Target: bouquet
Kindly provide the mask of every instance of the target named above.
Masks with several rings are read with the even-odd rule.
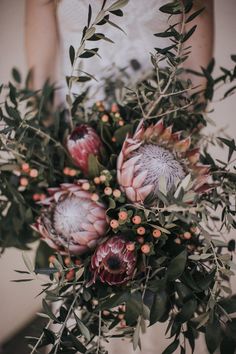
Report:
[[[187,353],[187,341],[193,354],[195,347],[195,341],[200,332],[204,333],[209,353],[213,353],[220,345],[221,354],[232,353],[236,347],[235,326],[236,298],[231,291],[229,280],[236,266],[232,258],[236,240],[226,238],[231,229],[236,228],[235,205],[236,178],[233,155],[236,149],[235,141],[223,135],[221,130],[210,136],[204,135],[203,127],[210,123],[205,103],[212,100],[216,88],[223,83],[232,83],[236,77],[236,67],[231,70],[223,68],[220,76],[213,79],[214,60],[200,73],[207,81],[206,90],[199,91],[183,78],[181,65],[190,53],[186,42],[194,31],[194,26],[186,34],[185,25],[195,19],[203,9],[190,14],[192,1],[172,1],[159,10],[174,18],[181,15],[181,21],[154,36],[170,38],[172,44],[164,48],[156,48],[151,57],[153,71],[130,88],[117,84],[111,77],[104,85],[106,95],[103,101],[95,102],[90,108],[86,103],[89,91],[87,85],[79,95],[73,93],[73,86],[94,79],[88,72],[77,75],[78,61],[98,54],[100,48],[86,49],[87,41],[111,40],[98,31],[98,27],[107,24],[121,28],[110,18],[123,15],[122,9],[128,1],[120,0],[107,7],[105,0],[100,11],[95,17],[89,5],[88,22],[83,31],[80,48],[69,47],[73,74],[67,78],[68,88],[67,102],[69,109],[55,109],[52,102],[57,87],[46,82],[41,91],[32,91],[29,86],[30,74],[23,85],[18,69],[13,69],[13,81],[2,87],[5,98],[1,111],[1,140],[0,195],[1,217],[0,230],[2,248],[15,247],[27,250],[32,242],[41,239],[34,263],[23,253],[27,271],[17,270],[27,276],[17,281],[29,281],[43,278],[43,310],[48,322],[39,338],[29,338],[31,354],[36,353],[40,347],[49,346],[51,353],[108,353],[104,344],[115,337],[126,338],[132,341],[134,349],[141,347],[140,333],[157,322],[167,322],[167,335],[173,340],[163,353],[170,354],[180,349],[181,354]],[[210,155],[208,148],[213,144],[229,150],[227,161],[221,161]],[[224,97],[233,93],[235,86],[230,86]],[[50,306],[50,302],[58,302],[56,312]],[[159,67],[164,60],[166,67]]]

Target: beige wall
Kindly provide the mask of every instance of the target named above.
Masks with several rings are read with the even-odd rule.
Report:
[[[23,325],[38,309],[40,305],[40,299],[34,299],[40,288],[36,283],[13,283],[9,281],[15,279],[16,275],[12,269],[23,269],[24,267],[21,257],[21,252],[13,249],[5,252],[0,259],[0,282],[1,286],[0,295],[0,342],[4,340]],[[14,66],[18,66],[24,73],[25,69],[23,43],[23,28],[24,0],[0,0],[0,81],[6,82],[9,78],[10,69]],[[224,66],[229,66],[230,62],[229,57],[231,53],[236,54],[236,42],[235,40],[236,26],[235,16],[236,12],[236,0],[216,0],[216,37],[215,54],[218,64]],[[219,125],[228,125],[230,134],[235,137],[236,133],[235,115],[236,113],[236,95],[217,105],[212,117]],[[197,353],[202,353],[206,351],[202,347]],[[222,152],[218,152],[220,157]]]

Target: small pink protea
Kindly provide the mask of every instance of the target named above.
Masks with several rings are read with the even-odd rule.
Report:
[[[94,248],[102,237],[105,236],[107,226],[105,210],[104,206],[100,203],[91,200],[92,193],[83,190],[81,186],[85,181],[81,181],[81,180],[74,184],[63,184],[58,188],[52,188],[48,189],[50,197],[42,201],[43,208],[40,216],[32,227],[35,230],[41,234],[43,240],[52,248],[57,250],[63,254],[70,253],[75,255],[84,253]]]
[[[125,140],[117,162],[117,178],[121,188],[125,192],[128,199],[135,203],[143,203],[149,195],[157,199],[157,193],[161,179],[165,179],[166,189],[168,191],[189,173],[194,176],[194,182],[192,188],[195,192],[204,192],[210,189],[206,182],[208,178],[209,166],[200,164],[199,161],[200,155],[199,148],[190,149],[191,141],[190,136],[181,140],[181,132],[172,133],[172,126],[164,128],[163,120],[159,120],[155,125],[153,124],[145,128],[143,121],[141,121],[133,137],[127,137]]]
[[[93,274],[93,281],[94,283],[98,277],[103,283],[107,283],[110,285],[119,285],[125,283],[132,278],[135,269],[136,263],[136,258],[135,251],[130,251],[126,248],[127,243],[123,237],[119,236],[114,236],[103,243],[99,245],[91,259],[91,270]]]
[[[66,145],[72,159],[77,166],[81,168],[81,169],[86,175],[88,172],[88,159],[90,154],[96,155],[96,156],[100,154],[100,150],[102,146],[101,140],[94,129],[87,125],[83,124],[77,126],[68,137],[67,140]]]

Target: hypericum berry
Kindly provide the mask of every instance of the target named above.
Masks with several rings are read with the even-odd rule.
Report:
[[[121,195],[121,191],[119,189],[115,189],[113,192],[113,196],[116,198],[119,198]]]
[[[63,169],[63,173],[66,175],[69,175],[70,172],[70,168],[66,167]]]
[[[24,187],[28,186],[29,182],[27,178],[23,177],[21,178],[20,179],[20,184],[23,188]]]
[[[154,231],[153,229],[153,237],[158,238],[161,236],[161,231],[159,229],[155,229]]]
[[[100,177],[100,181],[103,182],[107,181],[105,180],[107,179],[105,175],[101,175]]]
[[[71,258],[70,257],[66,257],[64,260],[64,264],[67,266],[71,264]]]
[[[106,123],[107,122],[109,121],[109,116],[105,114],[101,117],[102,122]]]
[[[124,121],[123,120],[119,120],[118,124],[120,125],[118,126],[124,126]]]
[[[40,197],[41,195],[37,193],[33,194],[32,200],[33,199],[35,201],[39,201],[40,199]]]
[[[74,177],[77,173],[77,171],[73,169],[70,169],[69,174],[70,177]]]
[[[116,138],[113,136],[111,140],[113,140],[111,141],[115,143],[116,142]]]
[[[99,183],[100,185],[100,177],[95,177],[94,179],[94,183],[98,185]]]
[[[128,216],[128,213],[125,211],[120,211],[118,215],[120,220],[124,221],[127,220]]]
[[[90,188],[90,184],[88,182],[84,182],[82,185],[82,189],[86,191],[88,191]]]
[[[137,215],[132,218],[132,222],[137,225],[141,223],[142,220],[140,216]]]
[[[31,169],[29,173],[30,177],[34,178],[38,177],[38,175],[39,173],[37,169],[32,169],[32,171]]]
[[[134,251],[135,247],[135,243],[134,242],[130,242],[126,245],[126,249],[129,251]]]
[[[177,237],[174,241],[175,243],[180,245],[181,244],[181,240],[178,238]]]
[[[137,233],[140,235],[144,235],[146,231],[144,227],[140,227],[137,229]]]
[[[74,279],[75,275],[75,271],[72,269],[70,270],[69,271],[66,275],[67,282],[68,281],[72,281]]]
[[[146,254],[150,253],[150,249],[151,250],[149,245],[148,244],[144,244],[143,246],[142,244],[141,251],[145,254]]]
[[[30,168],[30,167],[28,163],[23,163],[21,166],[22,171],[24,172],[28,172]]]
[[[113,113],[117,113],[119,110],[118,105],[115,103],[113,103],[111,107],[111,112]]]
[[[184,232],[183,237],[185,237],[183,238],[187,240],[191,239],[192,236],[190,232]]]
[[[112,219],[110,222],[110,226],[114,229],[118,228],[119,224],[119,223],[116,219]]]
[[[112,193],[112,188],[108,187],[107,186],[104,190],[104,194],[110,196]]]

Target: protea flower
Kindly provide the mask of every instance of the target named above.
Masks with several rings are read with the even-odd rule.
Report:
[[[103,283],[107,283],[110,285],[118,285],[126,283],[133,275],[136,263],[136,258],[135,251],[129,251],[127,247],[126,248],[127,243],[122,236],[114,236],[103,243],[99,245],[91,259],[91,270],[93,273],[93,281],[94,283],[98,277]]]
[[[77,166],[81,168],[81,169],[86,175],[88,172],[88,159],[90,154],[99,155],[102,144],[100,139],[94,129],[87,125],[83,124],[76,127],[68,137],[67,140],[66,145],[72,159]]]
[[[194,178],[192,189],[197,192],[204,192],[209,189],[209,185],[205,184],[208,178],[209,169],[209,165],[203,165],[199,163],[200,154],[198,148],[190,149],[191,141],[190,136],[181,140],[181,132],[172,133],[172,126],[165,128],[162,120],[161,120],[145,129],[143,121],[141,121],[133,137],[127,137],[125,140],[117,162],[117,178],[121,188],[126,194],[128,199],[135,203],[142,203],[150,194],[155,198],[159,189],[159,183],[163,177],[166,183],[166,190],[168,191],[188,174],[192,174]]]
[[[82,190],[82,185],[84,181],[79,181],[75,184],[63,184],[58,188],[52,188],[48,189],[50,197],[42,201],[43,208],[40,216],[32,227],[35,230],[41,234],[43,240],[52,248],[56,249],[63,254],[69,253],[74,254],[81,254],[94,248],[98,242],[105,234],[107,226],[106,220],[105,209],[101,203],[91,200],[92,193]]]

